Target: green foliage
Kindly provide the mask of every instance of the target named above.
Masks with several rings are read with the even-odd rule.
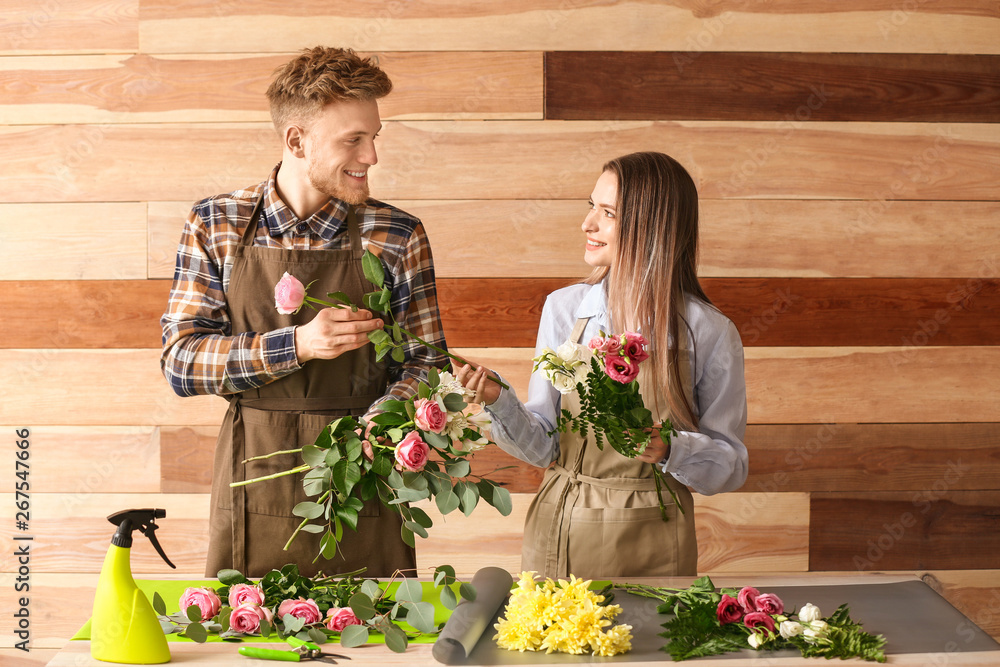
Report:
[[[709,577],[705,576],[696,580],[687,588],[656,587],[642,584],[623,584],[618,586],[632,594],[659,600],[658,613],[674,615],[663,625],[664,631],[660,635],[668,641],[662,649],[677,661],[732,652],[752,648],[748,640],[753,631],[740,622],[721,624],[717,616],[717,609],[724,593],[736,598],[740,589],[730,588],[717,589]],[[843,659],[860,658],[867,661],[885,662],[884,648],[886,641],[883,636],[870,634],[849,617],[849,608],[844,603],[824,621],[829,627],[817,637],[809,637],[804,634],[785,639],[778,633],[764,633],[761,649],[777,650],[796,647],[804,657],[838,658]],[[775,625],[786,619],[796,620],[794,613],[774,617]]]

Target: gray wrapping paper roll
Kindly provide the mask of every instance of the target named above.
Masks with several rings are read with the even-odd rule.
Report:
[[[433,646],[432,653],[436,660],[445,664],[460,664],[464,663],[509,594],[513,583],[513,576],[505,570],[495,567],[487,567],[479,570],[474,576],[471,583],[476,591],[476,601],[464,600],[457,605]]]

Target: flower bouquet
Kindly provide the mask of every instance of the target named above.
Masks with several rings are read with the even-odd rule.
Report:
[[[495,628],[498,632],[494,637],[499,647],[507,650],[557,652],[572,654],[592,653],[598,656],[611,656],[629,651],[631,647],[631,625],[612,626],[613,620],[621,611],[620,606],[609,604],[610,598],[590,590],[590,582],[571,576],[570,581],[546,579],[544,583],[535,583],[534,572],[522,572],[516,587],[511,594],[507,605]]]
[[[180,633],[196,642],[205,642],[211,633],[225,639],[279,636],[321,644],[335,638],[347,647],[365,644],[371,631],[383,634],[387,645],[392,651],[403,652],[413,634],[437,634],[442,627],[434,621],[433,603],[422,600],[422,585],[414,579],[402,579],[391,599],[388,593],[392,581],[383,586],[377,580],[361,578],[362,570],[332,577],[320,576],[311,579],[300,575],[297,566],[291,564],[270,572],[257,582],[250,581],[237,570],[223,570],[219,572],[220,587],[189,587],[179,598],[179,612],[168,616],[165,603],[157,592],[153,597],[153,606],[166,633]],[[453,610],[458,603],[453,584],[458,583],[458,595],[467,600],[475,600],[475,591],[470,584],[457,582],[454,569],[446,564],[434,569],[434,586],[439,589],[442,606]],[[404,620],[409,628],[399,627]]]
[[[602,332],[585,346],[571,341],[565,342],[554,351],[546,347],[534,360],[534,371],[540,370],[563,396],[577,390],[580,401],[580,413],[575,415],[564,407],[551,433],[572,430],[585,436],[591,431],[600,450],[606,441],[618,452],[629,459],[641,455],[651,441],[653,429],[657,430],[662,440],[668,444],[674,428],[669,420],[657,426],[640,393],[638,379],[640,364],[649,358],[646,339],[640,334],[631,331],[609,337]],[[663,480],[664,474],[657,465],[651,464],[658,494],[666,488],[681,514],[683,510],[672,489]],[[661,498],[660,504],[663,521],[669,520]]]
[[[665,631],[659,635],[669,640],[663,648],[676,661],[737,651],[747,648],[776,650],[791,648],[797,649],[803,657],[838,658],[842,659],[859,658],[869,661],[885,662],[884,648],[886,641],[884,637],[865,632],[862,626],[850,618],[848,605],[843,604],[831,615],[824,618],[816,606],[807,604],[797,611],[786,611],[782,600],[776,595],[761,592],[752,587],[716,589],[710,578],[706,576],[695,581],[686,589],[662,588],[639,584],[624,584],[619,587],[633,594],[661,600],[657,613],[671,613],[675,617],[663,624]]]
[[[506,516],[513,510],[509,491],[485,475],[473,475],[468,458],[490,442],[484,432],[491,422],[481,406],[472,402],[475,393],[462,386],[449,372],[430,368],[425,382],[419,381],[416,394],[405,400],[388,399],[377,404],[379,412],[368,420],[349,416],[334,419],[323,431],[313,445],[270,453],[244,462],[299,452],[304,463],[286,471],[230,484],[235,487],[302,473],[306,496],[314,499],[297,504],[291,512],[303,520],[287,541],[286,548],[302,531],[322,535],[317,557],[334,558],[346,527],[356,531],[363,503],[377,497],[386,507],[403,515],[402,540],[414,547],[416,534],[426,538],[433,523],[425,511],[408,503],[432,498],[443,515],[460,508],[468,517],[482,499]],[[384,283],[384,273],[380,260],[367,250],[362,260],[366,278],[380,289],[364,295],[364,306],[384,314],[392,325],[369,333],[380,360],[389,353],[396,361],[403,361],[403,334],[458,361],[463,361],[401,329],[389,310],[390,290]],[[333,302],[309,296],[308,287],[286,272],[275,288],[275,306],[281,313],[295,313],[304,305],[311,307],[355,307],[344,293],[328,293]]]

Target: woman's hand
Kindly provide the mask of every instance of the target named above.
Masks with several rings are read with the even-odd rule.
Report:
[[[464,387],[475,392],[474,402],[484,405],[489,405],[495,402],[499,396],[501,391],[500,385],[487,379],[491,376],[499,380],[497,375],[484,367],[473,368],[469,363],[458,369],[455,377]]]
[[[660,436],[659,424],[651,430],[651,440],[642,454],[637,456],[636,460],[655,464],[668,457],[670,448],[669,441],[665,443]]]

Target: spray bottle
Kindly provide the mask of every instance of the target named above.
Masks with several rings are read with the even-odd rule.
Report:
[[[155,536],[155,519],[165,517],[166,513],[164,509],[131,509],[108,516],[109,521],[118,527],[113,537],[102,568],[96,591],[91,626],[91,654],[93,658],[109,662],[135,664],[156,664],[169,662],[171,658],[164,632],[148,599],[135,583],[130,568],[130,548],[132,544],[132,531],[137,529],[150,539],[158,554],[171,568],[175,568],[164,553]]]

